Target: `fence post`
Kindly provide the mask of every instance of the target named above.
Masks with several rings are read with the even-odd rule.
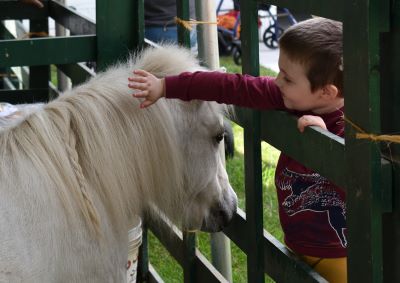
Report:
[[[108,66],[112,64],[117,60],[125,59],[128,52],[142,47],[144,40],[144,25],[143,0],[122,0],[117,3],[112,1],[100,0],[96,0],[96,24],[97,46],[97,71],[103,70]]]

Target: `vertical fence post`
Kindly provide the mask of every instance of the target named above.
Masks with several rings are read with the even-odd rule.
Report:
[[[373,141],[359,140],[355,138],[356,130],[349,122],[346,126],[346,153],[347,197],[348,257],[348,277],[350,282],[382,282],[382,236],[381,179],[381,154],[378,145]],[[344,56],[345,72],[344,85],[346,101],[346,118],[369,133],[380,134],[380,75],[379,40],[381,22],[387,20],[380,17],[379,11],[381,2],[377,0],[364,1],[358,0],[347,6],[345,10],[344,25]],[[354,15],[358,15],[355,22]]]
[[[97,45],[97,71],[103,70],[108,66],[116,62],[116,60],[121,60],[125,59],[128,52],[142,47],[144,40],[144,27],[143,0],[122,0],[117,2],[104,0],[96,0],[96,23]]]
[[[144,282],[148,282],[149,274],[149,265],[148,244],[148,229],[144,222],[142,228],[142,243],[139,248],[138,264],[137,273],[137,282],[140,283]]]
[[[197,279],[196,273],[195,262],[195,248],[196,234],[192,232],[183,232],[184,252],[184,263],[183,267],[184,279],[184,283],[193,283],[197,282],[196,277]]]
[[[381,36],[381,50],[380,54],[381,60],[381,97],[382,133],[395,134],[399,135],[400,127],[400,113],[399,109],[400,105],[400,81],[398,76],[400,63],[400,1],[386,2],[390,9],[390,32],[383,33]],[[384,276],[383,281],[388,283],[393,282],[400,282],[400,270],[399,266],[400,258],[400,195],[399,191],[400,185],[400,145],[383,143],[381,147],[384,155],[391,163],[392,182],[391,186],[393,198],[391,203],[393,208],[392,211],[383,215],[383,268]]]
[[[62,71],[58,69],[57,72],[57,87],[59,91],[64,91],[68,89],[69,87],[69,83],[68,78]],[[67,30],[61,25],[57,23],[55,25],[56,32],[56,36],[66,36],[67,32],[66,33]],[[58,0],[59,3],[65,5],[65,0]]]
[[[251,111],[248,121],[252,121],[244,127],[245,159],[245,177],[246,199],[246,216],[248,231],[248,242],[247,265],[248,281],[253,283],[264,282],[264,256],[262,247],[263,245],[263,221],[262,198],[262,181],[261,158],[260,119],[260,115],[259,111]],[[259,75],[259,60],[258,37],[258,14],[257,1],[253,0],[244,1],[240,1],[241,13],[241,33],[243,65],[243,71],[252,75]]]
[[[50,66],[30,66],[29,69],[29,85],[31,89],[40,88],[48,88],[48,85],[50,77]],[[49,30],[48,27],[48,23],[47,19],[43,20],[30,20],[30,32],[35,33],[44,32],[48,34]],[[40,101],[45,101],[49,99],[48,95],[45,97],[36,97],[34,98]],[[32,37],[38,37],[33,35]],[[53,52],[57,52],[55,49]]]
[[[180,19],[185,20],[189,20],[190,15],[189,14],[189,1],[187,0],[178,0],[176,1],[177,7],[177,15]],[[177,26],[178,30],[178,42],[183,46],[190,48],[190,31],[178,24]]]

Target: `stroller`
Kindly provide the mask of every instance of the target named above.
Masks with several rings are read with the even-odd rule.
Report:
[[[234,9],[226,13],[220,14],[222,10],[221,9],[222,5],[224,1],[220,0],[217,10],[218,26],[217,25],[219,54],[222,55],[231,55],[233,50],[236,46],[236,45],[240,43],[239,35],[240,19],[240,13],[239,8],[238,1],[234,1]]]
[[[283,17],[287,19],[285,25],[289,26],[297,23],[296,19],[293,16],[288,9],[284,8],[277,7],[277,14],[275,15],[271,12],[270,5],[260,4],[259,9],[266,12],[268,14],[265,17],[269,18],[269,24],[263,34],[263,41],[266,46],[271,49],[275,49],[278,48],[278,41],[284,30],[284,28],[279,23],[278,19]]]
[[[233,0],[234,5],[234,9],[227,13],[221,14],[221,8],[224,0],[220,0],[220,1],[217,7],[218,28],[218,42],[220,55],[232,55],[236,65],[241,65],[241,52],[240,29],[240,15],[239,0]],[[267,15],[263,17],[269,17],[269,26],[263,34],[263,41],[266,46],[272,49],[278,48],[278,40],[284,29],[278,24],[278,17],[287,17],[290,25],[295,24],[297,21],[289,11],[288,9],[282,8],[278,8],[278,12],[276,16],[270,11],[271,5],[259,4],[259,11],[266,11]],[[260,18],[258,21],[260,28],[261,24]]]

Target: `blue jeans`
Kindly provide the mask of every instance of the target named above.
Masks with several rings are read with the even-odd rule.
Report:
[[[145,28],[145,38],[146,38],[156,43],[165,42],[172,43],[176,43],[178,42],[177,33],[177,26],[148,26],[146,27]],[[191,46],[192,48],[196,46],[197,44],[197,37],[196,30],[197,29],[193,28],[190,33],[190,38]]]

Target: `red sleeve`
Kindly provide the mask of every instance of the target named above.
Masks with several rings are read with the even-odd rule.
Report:
[[[166,98],[178,98],[187,101],[194,99],[204,100],[227,104],[232,104],[238,106],[264,110],[269,109],[285,109],[282,97],[273,77],[255,77],[247,75],[223,73],[219,72],[186,72],[176,76],[165,77]]]

